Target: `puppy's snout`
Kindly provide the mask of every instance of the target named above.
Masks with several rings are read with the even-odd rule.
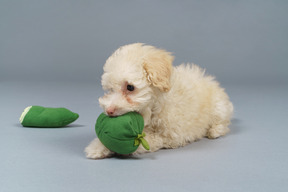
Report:
[[[111,116],[115,116],[116,108],[114,107],[108,107],[106,110],[107,115]]]

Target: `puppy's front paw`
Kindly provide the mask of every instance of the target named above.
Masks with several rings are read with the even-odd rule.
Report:
[[[95,138],[85,149],[86,157],[92,159],[103,159],[109,157],[113,155],[113,152],[112,152],[103,145],[98,138]]]
[[[93,150],[85,149],[86,155],[87,158],[92,159],[103,159],[111,156],[112,155],[108,152],[103,151],[99,150]]]

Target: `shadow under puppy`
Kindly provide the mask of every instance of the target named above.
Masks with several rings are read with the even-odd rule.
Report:
[[[205,71],[196,65],[192,64],[182,65],[175,67],[172,66],[173,56],[167,51],[139,43],[124,45],[114,52],[107,60],[104,66],[104,73],[102,76],[102,86],[106,93],[103,97],[99,98],[99,102],[105,113],[110,116],[118,116],[131,111],[139,112],[143,116],[145,125],[144,130],[146,134],[145,138],[148,142],[150,146],[150,152],[156,151],[162,148],[178,148],[206,136],[212,139],[222,136],[229,132],[228,126],[233,112],[233,106],[224,90],[212,76],[205,75]],[[85,150],[87,158],[98,159],[110,156],[114,154],[108,149],[96,138],[87,146]],[[134,154],[147,152],[141,145]]]

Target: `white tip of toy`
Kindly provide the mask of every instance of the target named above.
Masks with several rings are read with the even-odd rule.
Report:
[[[33,106],[28,106],[30,107],[26,107],[22,113],[19,119],[20,123],[22,123],[24,119],[24,118],[31,108]]]

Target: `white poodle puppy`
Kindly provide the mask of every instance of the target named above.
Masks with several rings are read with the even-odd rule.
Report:
[[[172,67],[173,57],[170,53],[152,46],[137,43],[123,46],[118,49],[109,57],[104,66],[104,73],[102,77],[102,85],[106,93],[99,101],[100,105],[108,116],[118,116],[131,111],[139,112],[143,116],[145,124],[144,131],[146,135],[145,139],[149,142],[151,153],[162,148],[178,148],[206,136],[209,138],[216,138],[225,135],[229,130],[228,126],[233,112],[233,106],[224,90],[214,79],[214,77],[206,75],[204,70],[195,65],[181,65],[176,67]],[[114,153],[109,150],[96,138],[87,146],[85,150],[87,158],[98,159],[111,156]],[[147,152],[141,145],[134,154],[138,154]]]

